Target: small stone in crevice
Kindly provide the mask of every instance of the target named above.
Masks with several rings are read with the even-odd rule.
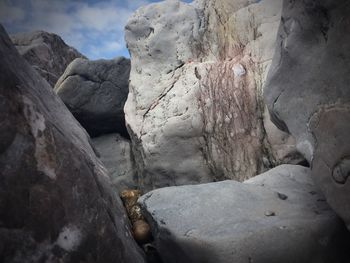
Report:
[[[132,228],[133,232],[133,236],[137,243],[141,244],[145,244],[149,242],[152,238],[149,224],[144,220],[137,220],[137,221],[133,223],[133,227]]]
[[[141,245],[150,242],[152,238],[149,224],[145,220],[141,212],[141,208],[137,203],[138,198],[141,196],[141,192],[138,190],[125,190],[121,192],[120,196],[126,209],[127,213],[132,225],[132,232],[133,236],[137,243]]]
[[[147,263],[163,263],[156,248],[152,243],[153,239],[151,231],[150,226],[146,221],[142,214],[141,209],[137,202],[139,197],[141,196],[141,191],[137,190],[128,189],[121,192],[120,196],[126,209],[127,213],[132,225],[132,235],[135,240],[144,251],[146,255]]]
[[[141,210],[137,203],[138,198],[141,196],[141,192],[138,190],[125,190],[121,192],[120,196],[127,211],[127,213],[129,217],[132,224],[138,220],[142,220],[144,219],[141,213]]]

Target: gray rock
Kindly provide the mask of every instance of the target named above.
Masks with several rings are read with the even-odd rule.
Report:
[[[227,179],[233,179],[241,181],[256,175],[275,165],[291,160],[296,152],[294,143],[289,134],[280,135],[281,131],[275,129],[272,136],[267,135],[272,129],[266,130],[263,120],[266,114],[262,96],[262,87],[272,58],[282,4],[281,0],[245,1],[222,0],[218,1],[200,0],[191,5],[178,1],[165,1],[140,8],[129,20],[126,29],[126,40],[131,56],[130,91],[125,107],[126,121],[133,143],[141,188],[146,191],[159,187],[208,182]]]
[[[75,59],[67,68],[56,84],[54,90],[81,124],[88,132],[93,137],[103,134],[116,132],[128,138],[128,134],[125,125],[124,113],[123,109],[128,93],[128,83],[130,71],[130,60],[122,57],[111,60],[102,60],[90,61],[86,59]]]
[[[148,193],[139,199],[140,204],[151,224],[156,246],[164,262],[203,262],[212,263],[235,262],[239,263],[244,262],[266,263],[277,262],[296,263],[349,262],[344,260],[349,248],[348,234],[343,223],[328,206],[323,197],[319,194],[310,177],[308,168],[292,165],[283,165],[243,183],[228,181],[198,185],[163,188]]]
[[[41,76],[47,80],[53,88],[59,78],[62,75],[68,64],[76,58],[86,58],[73,47],[68,46],[58,35],[42,31],[32,31],[34,32],[23,33],[19,33],[11,35],[11,40],[19,52],[27,61],[30,64],[39,72]]]
[[[113,186],[118,193],[126,189],[137,189],[138,184],[136,180],[135,167],[133,155],[131,149],[131,142],[122,137],[118,134],[110,134],[101,136],[92,139],[93,144],[99,154],[99,158],[108,170],[112,181]]]
[[[350,40],[349,18],[350,6],[345,0],[315,2],[310,0],[297,2],[285,1],[276,52],[271,68],[265,90],[265,98],[274,121],[279,127],[293,135],[297,141],[297,147],[311,164],[313,177],[322,190],[331,206],[345,221],[350,229],[350,183],[347,179],[349,175],[350,137],[350,91],[349,87],[350,77],[350,50],[349,46]]]
[[[90,145],[88,136],[54,92],[48,83],[19,55],[2,26],[0,26],[0,182],[0,261],[6,263],[47,262],[144,262],[143,255],[131,236],[128,221],[120,199],[111,188],[107,172],[96,156]]]

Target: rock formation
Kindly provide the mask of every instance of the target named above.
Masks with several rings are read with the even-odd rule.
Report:
[[[273,262],[296,263],[316,263],[347,262],[349,238],[348,233],[343,223],[329,207],[324,198],[316,189],[310,176],[309,168],[293,165],[283,165],[242,183],[231,180],[208,184],[162,188],[148,193],[139,200],[141,207],[145,210],[145,214],[151,224],[156,246],[163,261],[169,263],[175,262],[208,263],[249,262],[260,263]]]
[[[53,88],[59,78],[62,75],[68,64],[76,58],[84,58],[84,56],[76,50],[65,43],[58,35],[42,31],[35,31],[28,33],[20,33],[11,35],[11,39],[14,44],[21,55],[39,72],[41,76],[47,80]]]
[[[276,52],[271,68],[265,92],[265,97],[274,122],[280,128],[294,135],[297,141],[297,146],[311,164],[313,177],[323,191],[331,207],[343,218],[350,230],[350,183],[348,179],[350,172],[350,90],[349,86],[350,80],[350,34],[349,19],[350,5],[347,1],[308,1],[285,1],[283,11]]]
[[[133,141],[135,156],[138,165],[139,181],[142,189],[147,190],[165,186],[197,183],[228,179],[243,180],[251,177],[275,165],[299,158],[292,138],[271,127],[262,98],[262,88],[273,54],[282,4],[280,0],[244,1],[233,1],[223,0],[217,1],[199,0],[192,4],[187,4],[177,1],[166,1],[141,8],[130,18],[126,27],[126,42],[131,55],[130,92],[125,106],[126,122]],[[268,136],[270,131],[278,136]],[[275,138],[271,144],[270,138]]]
[[[109,134],[107,135],[100,136],[92,139],[92,142],[96,149],[99,154],[100,159],[105,166],[108,170],[111,178],[112,184],[116,191],[120,193],[122,190],[129,189],[136,189],[138,185],[137,184],[137,180],[135,172],[135,167],[134,160],[131,149],[131,145],[130,141],[122,137],[118,134]]]
[[[86,59],[76,59],[69,65],[58,81],[54,89],[57,94],[63,101],[76,118],[92,137],[103,134],[116,132],[128,138],[128,134],[125,126],[124,113],[123,109],[128,93],[128,83],[130,71],[130,60],[120,57],[112,60],[104,60],[90,61]]]
[[[49,85],[18,53],[3,28],[0,27],[0,185],[0,261],[6,263],[41,262],[144,262],[143,256],[131,235],[126,216],[121,201],[111,188],[106,170],[95,155],[89,143],[89,137],[69,112],[60,99],[56,97]]]

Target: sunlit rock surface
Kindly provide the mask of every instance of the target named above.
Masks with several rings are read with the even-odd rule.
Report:
[[[172,185],[199,183],[228,179],[243,180],[251,177],[279,163],[292,162],[301,157],[296,153],[293,138],[271,126],[262,98],[262,88],[273,54],[282,4],[281,0],[245,1],[195,1],[192,5],[176,1],[167,1],[142,7],[130,18],[126,27],[126,42],[131,55],[130,91],[125,107],[126,121],[133,143],[141,188],[146,190]],[[269,136],[270,130],[275,136]]]

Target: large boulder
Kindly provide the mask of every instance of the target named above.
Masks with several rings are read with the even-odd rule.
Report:
[[[338,0],[334,1],[285,1],[283,11],[276,52],[269,75],[265,91],[265,97],[273,120],[278,127],[294,135],[297,141],[297,146],[311,164],[313,177],[323,191],[330,205],[345,221],[350,229],[350,183],[348,179],[350,174],[350,76],[350,19],[348,15],[350,11],[350,6],[347,1]]]
[[[6,263],[43,262],[144,262],[143,255],[131,236],[128,221],[121,202],[111,187],[108,174],[90,146],[88,135],[77,122],[61,101],[54,93],[49,84],[19,55],[2,26],[0,26],[0,205],[0,261]]]
[[[75,49],[67,45],[61,38],[61,37],[55,34],[42,31],[34,31],[32,32],[12,34],[11,39],[18,51],[27,61],[30,64],[39,72],[41,76],[47,80],[53,88],[57,81],[60,76],[61,76],[68,65],[71,62],[76,58],[84,58],[84,56]]]
[[[130,70],[130,60],[122,57],[119,57],[112,60],[100,60],[92,61],[85,59],[76,59],[69,65],[58,81],[54,89],[57,94],[63,101],[83,127],[87,130],[90,135],[94,137],[103,134],[116,132],[128,138],[128,134],[125,125],[124,113],[123,109],[128,93],[128,85]]]
[[[98,153],[100,159],[104,165],[105,165],[109,172],[113,186],[119,194],[126,189],[137,189],[138,187],[135,169],[134,159],[131,148],[131,142],[118,134],[109,134],[101,136],[92,139],[93,144]]]
[[[192,4],[188,4],[178,1],[167,1],[140,8],[129,20],[126,26],[126,42],[131,55],[130,91],[125,107],[126,121],[133,144],[142,189],[147,190],[165,186],[207,182],[228,179],[243,180],[251,177],[273,166],[290,160],[295,155],[298,159],[293,140],[288,135],[272,129],[273,133],[278,133],[277,147],[273,147],[263,121],[267,113],[262,98],[262,88],[273,54],[282,4],[281,0],[243,1],[220,0],[220,1],[199,0]],[[288,141],[288,145],[284,146],[284,141]]]
[[[139,202],[147,218],[151,224],[156,246],[164,262],[219,263],[245,262],[264,263],[316,263],[349,262],[349,240],[348,233],[343,223],[330,208],[311,180],[309,168],[293,165],[283,165],[269,171],[245,182],[227,181],[198,185],[171,187],[154,190],[141,197]]]

